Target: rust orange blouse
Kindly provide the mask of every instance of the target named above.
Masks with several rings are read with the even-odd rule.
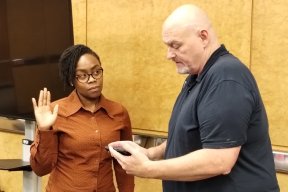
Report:
[[[126,174],[116,160],[111,157],[104,147],[111,142],[119,140],[132,140],[132,135],[130,119],[127,110],[120,104],[107,99],[101,94],[98,110],[94,113],[84,110],[75,90],[67,97],[56,101],[51,104],[52,108],[58,102],[59,108],[57,120],[51,130],[47,131],[41,131],[37,129],[35,139],[30,149],[31,153],[30,161],[32,169],[37,175],[42,176],[50,173],[49,179],[46,188],[46,192],[115,192],[115,188],[113,182],[113,175],[112,162],[113,162],[117,184],[119,192],[134,192],[134,177]]]

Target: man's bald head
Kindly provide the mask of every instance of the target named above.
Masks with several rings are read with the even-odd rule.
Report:
[[[207,30],[211,27],[211,23],[206,13],[198,7],[194,5],[190,4],[186,4],[179,7],[168,16],[164,23],[163,28],[178,27],[191,27],[197,30]]]

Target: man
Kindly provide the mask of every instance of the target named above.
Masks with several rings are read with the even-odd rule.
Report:
[[[167,142],[155,147],[145,149],[132,142],[115,142],[110,144],[109,148],[112,155],[128,173],[141,177],[163,179],[163,192],[268,192],[279,192],[268,129],[268,122],[264,106],[255,80],[248,68],[235,57],[227,51],[224,45],[220,45],[208,17],[201,9],[194,5],[183,5],[175,10],[166,20],[163,25],[163,41],[168,47],[168,58],[175,62],[179,74],[189,74],[179,95],[174,106],[170,121]],[[121,148],[131,153],[131,156],[124,156],[115,151],[115,147]]]

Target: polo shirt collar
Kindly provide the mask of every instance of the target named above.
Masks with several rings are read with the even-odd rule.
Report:
[[[227,50],[223,44],[221,44],[221,46],[215,51],[214,52],[210,57],[204,67],[203,70],[197,78],[196,81],[199,82],[200,82],[208,71],[213,65],[220,56],[227,54],[229,54],[228,50]]]
[[[213,53],[212,54],[205,65],[202,72],[201,71],[200,75],[194,74],[196,75],[189,75],[186,79],[184,85],[189,88],[188,89],[192,88],[195,83],[200,82],[208,71],[213,65],[220,56],[224,55],[229,53],[223,44]]]

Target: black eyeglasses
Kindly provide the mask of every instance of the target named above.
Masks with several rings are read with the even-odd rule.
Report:
[[[87,83],[89,80],[91,75],[94,79],[100,79],[103,75],[103,68],[100,68],[98,69],[97,70],[90,74],[84,73],[85,74],[76,75],[76,79],[81,83]]]

